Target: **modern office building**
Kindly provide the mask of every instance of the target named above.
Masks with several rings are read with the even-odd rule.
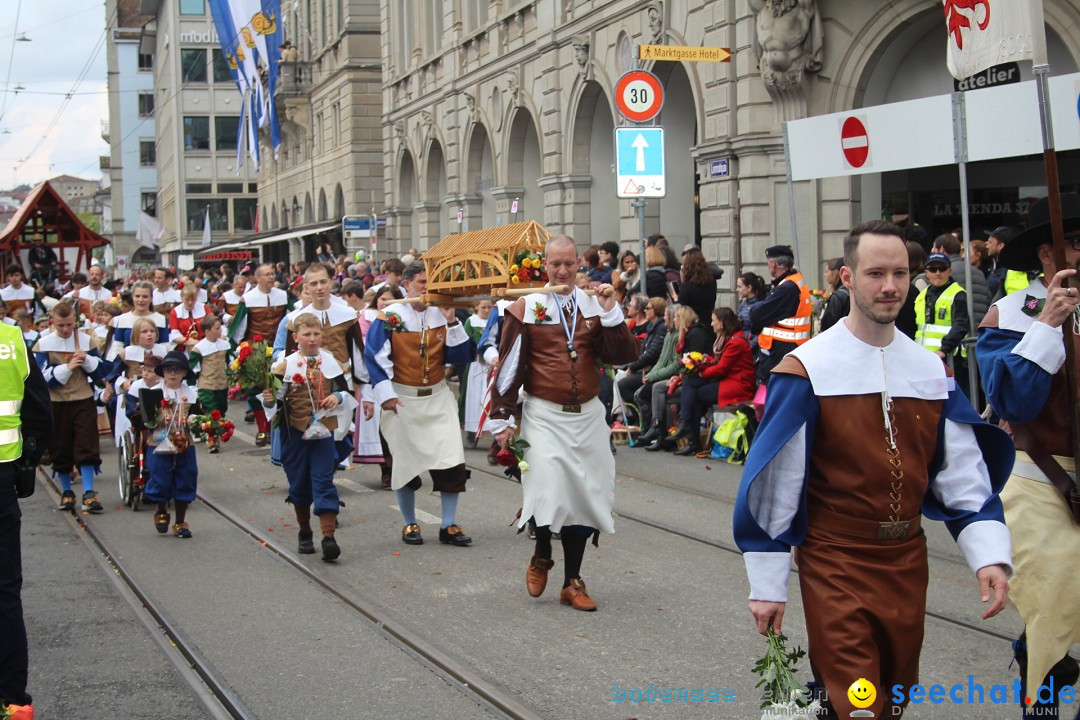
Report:
[[[259,179],[249,161],[239,165],[236,150],[241,98],[220,48],[206,0],[140,0],[139,11],[152,19],[142,26],[140,52],[151,56],[153,81],[154,151],[157,174],[156,218],[167,228],[160,244],[164,261],[184,267],[201,248],[205,218],[208,210],[213,245],[234,243],[252,234],[257,229],[257,196]]]
[[[657,122],[665,128],[667,196],[647,204],[646,233],[663,232],[676,250],[693,243],[728,270],[722,282],[733,290],[738,269],[763,269],[765,247],[791,239],[782,121],[953,92],[954,84],[945,63],[947,35],[940,5],[924,1],[754,0],[747,2],[689,0],[382,0],[384,89],[383,146],[386,206],[393,246],[425,248],[455,228],[459,208],[467,230],[522,219],[537,219],[553,232],[567,232],[584,245],[616,240],[635,248],[640,233],[629,200],[616,199],[612,130],[623,123],[612,94],[618,76],[637,65],[658,75],[667,95]],[[844,233],[862,219],[905,216],[935,233],[959,226],[959,187],[955,164],[941,167],[794,183],[801,265],[818,279],[821,260],[840,255]],[[1021,222],[1029,198],[1045,191],[1040,159],[1026,157],[970,165],[969,179],[975,229]],[[1051,75],[1076,72],[1080,58],[1080,26],[1071,0],[1044,0]],[[730,47],[732,62],[636,61],[636,45]],[[1061,161],[1063,184],[1080,184],[1080,163]],[[1030,79],[1030,63],[1021,63],[1018,79]],[[508,215],[514,200],[519,199],[517,216]]]
[[[139,51],[142,26],[153,18],[140,13],[140,0],[106,0],[107,34],[107,81],[109,104],[109,120],[102,122],[102,137],[110,144],[110,153],[101,169],[109,190],[108,204],[109,230],[103,221],[102,232],[112,240],[113,259],[128,262],[139,246],[135,238],[141,210],[155,216],[157,212],[157,185],[153,54]]]

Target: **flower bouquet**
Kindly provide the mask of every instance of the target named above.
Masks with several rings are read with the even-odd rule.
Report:
[[[679,361],[678,375],[672,378],[668,385],[667,394],[672,395],[677,391],[685,377],[698,376],[706,368],[716,363],[716,357],[696,351],[683,353]]]
[[[507,447],[500,449],[496,456],[497,464],[506,468],[504,472],[508,478],[516,479],[520,482],[522,473],[529,471],[529,465],[524,459],[524,453],[531,445],[518,435],[514,437]]]
[[[244,392],[250,394],[256,394],[266,388],[276,388],[271,370],[273,349],[261,335],[255,335],[251,341],[243,341],[237,347],[236,356],[229,366],[229,383],[239,385]]]
[[[166,398],[161,400],[160,410],[154,423],[149,425],[154,431],[157,442],[154,452],[158,454],[181,454],[191,446],[191,438],[185,430],[185,422],[181,416],[183,408],[173,406],[182,404]]]
[[[32,705],[8,705],[0,701],[0,720],[34,720],[34,709]]]
[[[204,436],[212,441],[218,439],[224,443],[229,441],[234,433],[235,427],[232,422],[223,418],[221,412],[216,409],[207,414],[189,416],[188,427],[195,436]]]
[[[823,713],[819,700],[810,701],[808,688],[795,679],[796,663],[806,655],[805,651],[797,647],[793,652],[786,647],[787,636],[775,634],[771,627],[767,630],[767,650],[765,656],[755,664],[753,672],[761,678],[754,687],[762,687],[761,720],[791,720],[797,718],[814,717]]]
[[[511,284],[516,285],[522,283],[547,282],[548,278],[547,274],[543,267],[543,254],[539,252],[534,252],[527,250],[521,250],[515,257],[509,269]]]

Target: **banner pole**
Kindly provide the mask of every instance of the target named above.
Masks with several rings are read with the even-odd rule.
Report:
[[[1049,64],[1043,63],[1032,66],[1037,88],[1044,153],[1044,164],[1051,224],[1053,256],[1055,268],[1059,271],[1066,268],[1065,244],[1060,194],[1060,185],[1053,133],[1048,86]],[[1071,342],[1072,336],[1067,319],[1062,328],[1066,354],[1065,369],[1072,419],[1070,435],[1074,458],[1080,458],[1080,387],[1080,371],[1075,343]],[[1044,282],[1049,283],[1052,278],[1047,277]],[[1066,279],[1062,286],[1070,285]]]

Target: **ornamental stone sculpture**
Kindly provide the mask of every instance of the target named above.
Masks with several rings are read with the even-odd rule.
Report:
[[[801,85],[805,72],[815,72],[821,69],[823,52],[823,35],[821,18],[814,0],[748,0],[749,6],[756,16],[753,51],[759,62],[759,67],[763,80],[767,87],[783,92]]]

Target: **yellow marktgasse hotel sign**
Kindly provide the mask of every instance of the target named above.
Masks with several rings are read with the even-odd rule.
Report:
[[[726,62],[730,61],[731,55],[730,49],[715,47],[697,47],[658,45],[639,45],[639,60],[677,61]]]

